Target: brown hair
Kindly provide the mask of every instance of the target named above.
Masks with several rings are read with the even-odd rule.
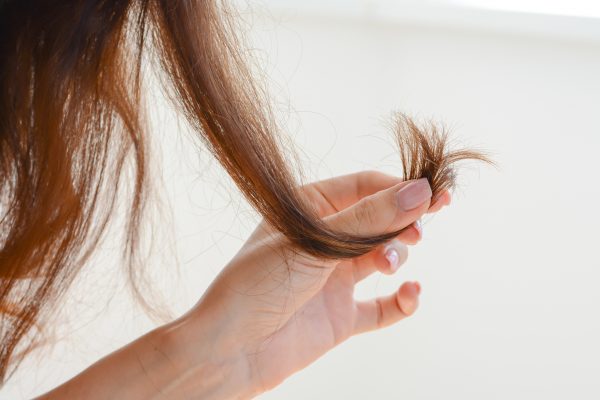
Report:
[[[153,0],[123,1],[98,0],[1,1],[0,7],[0,228],[0,380],[6,380],[10,365],[18,365],[35,335],[31,332],[80,271],[104,233],[117,204],[117,193],[128,193],[129,214],[124,252],[127,266],[135,256],[140,223],[148,194],[146,129],[142,111],[142,62],[147,57],[160,63],[167,92],[206,145],[235,182],[251,205],[290,241],[292,246],[319,257],[344,258],[361,255],[396,235],[397,231],[366,238],[331,230],[302,199],[280,143],[264,90],[255,84],[239,49],[235,29],[226,6],[218,1]],[[465,158],[486,159],[479,153],[467,151],[448,152],[445,134],[419,128],[406,116],[398,115],[397,133],[406,178],[428,177],[435,194],[453,185],[452,163]]]

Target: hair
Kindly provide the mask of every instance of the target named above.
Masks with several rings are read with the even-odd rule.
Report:
[[[367,237],[331,230],[298,193],[296,180],[286,160],[265,90],[252,79],[250,68],[242,54],[230,10],[218,0],[189,1],[183,0],[82,0],[64,1],[4,0],[0,2],[0,242],[0,379],[3,383],[32,347],[34,332],[41,333],[42,316],[51,311],[95,249],[116,209],[118,193],[127,193],[128,216],[123,247],[124,263],[132,270],[144,208],[149,196],[147,131],[143,103],[142,65],[145,57],[158,62],[168,96],[254,208],[289,240],[291,247],[321,258],[346,258],[358,256],[397,235],[395,231]],[[468,150],[449,151],[446,134],[417,126],[409,117],[398,113],[395,128],[406,179],[428,177],[435,194],[454,185],[453,163],[466,158],[487,160],[482,154]]]

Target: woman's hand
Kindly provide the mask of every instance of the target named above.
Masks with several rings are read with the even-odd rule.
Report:
[[[369,235],[404,229],[393,241],[358,258],[340,261],[316,259],[309,255],[291,251],[285,238],[264,222],[259,225],[238,253],[221,272],[194,309],[182,318],[190,333],[195,325],[204,332],[214,327],[213,357],[233,360],[236,379],[230,380],[246,386],[243,393],[258,393],[271,389],[293,373],[305,367],[332,348],[353,335],[390,325],[414,313],[417,307],[420,285],[416,282],[405,282],[395,293],[368,301],[357,301],[353,299],[354,285],[376,271],[393,274],[408,256],[406,244],[416,244],[421,238],[419,219],[424,213],[437,211],[450,202],[450,194],[444,191],[432,205],[430,187],[425,179],[403,182],[398,178],[375,172],[362,172],[311,184],[302,188],[302,192],[316,208],[323,219],[334,228],[362,235]]]
[[[415,244],[421,237],[419,219],[424,213],[437,211],[451,202],[449,192],[444,192],[432,203],[430,188],[426,180],[408,181],[376,172],[363,172],[311,184],[301,188],[301,192],[332,228],[365,236],[403,229],[394,240],[360,257],[349,260],[322,260],[292,250],[286,239],[263,221],[238,253],[226,266],[193,309],[175,321],[160,327],[100,360],[78,375],[40,398],[131,399],[165,398],[172,399],[221,399],[248,398],[272,388],[352,335],[387,326],[413,314],[418,305],[419,283],[406,282],[395,293],[368,301],[357,301],[353,299],[354,285],[374,272],[394,273],[407,257],[406,244]]]
[[[422,235],[418,221],[425,212],[435,212],[450,202],[449,192],[443,192],[432,205],[430,188],[426,180],[403,182],[398,178],[375,172],[363,172],[306,185],[301,191],[331,227],[361,235],[369,235],[404,229],[394,240],[358,258],[343,261],[321,260],[292,250],[285,238],[265,223],[261,223],[238,253],[221,272],[194,308],[177,320],[156,329],[102,359],[75,377],[40,398],[47,399],[147,399],[151,398],[180,399],[220,399],[249,398],[272,388],[352,335],[384,327],[411,315],[417,309],[420,287],[418,283],[405,282],[395,293],[368,301],[356,301],[353,297],[355,284],[375,272],[394,273],[407,257],[406,244],[416,244]]]

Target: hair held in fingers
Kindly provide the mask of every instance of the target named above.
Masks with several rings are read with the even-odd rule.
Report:
[[[465,148],[452,148],[450,141],[450,135],[446,129],[431,122],[419,124],[406,114],[399,112],[395,112],[392,117],[392,130],[399,153],[402,169],[402,176],[404,180],[414,180],[422,178],[426,178],[431,187],[433,200],[445,190],[451,190],[455,187],[457,178],[457,167],[460,161],[476,161],[493,164],[489,157],[482,152]],[[287,224],[281,220],[283,226],[281,230],[299,248],[313,255],[328,258],[348,258],[361,255],[398,235],[400,231],[389,232],[367,237],[353,235],[342,232],[331,231],[317,219],[309,220],[313,216],[308,216],[307,220],[303,221],[298,225]]]

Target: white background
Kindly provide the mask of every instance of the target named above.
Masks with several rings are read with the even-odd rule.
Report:
[[[425,221],[423,242],[411,249],[409,261],[395,277],[373,276],[361,286],[356,296],[366,298],[391,292],[404,280],[418,279],[423,287],[420,310],[414,317],[388,329],[350,339],[260,399],[600,399],[600,352],[598,227],[600,222],[598,177],[600,138],[600,20],[460,8],[449,4],[429,9],[402,2],[348,2],[348,8],[337,2],[270,2],[254,7],[250,35],[253,51],[263,64],[276,101],[282,127],[296,140],[307,177],[313,180],[370,168],[399,174],[399,162],[386,124],[390,111],[399,110],[445,123],[460,142],[489,150],[500,168],[465,166],[452,206]],[[176,316],[191,306],[241,244],[257,219],[205,150],[198,155],[179,132],[183,129],[157,98],[152,104],[158,122],[156,131],[163,154],[156,161],[163,174],[163,221],[158,229],[155,253],[146,266]],[[57,327],[54,346],[33,354],[0,393],[0,398],[23,398],[40,393],[71,377],[95,360],[130,341],[154,326],[131,301],[112,244],[108,245],[69,294],[66,306],[51,324]]]

